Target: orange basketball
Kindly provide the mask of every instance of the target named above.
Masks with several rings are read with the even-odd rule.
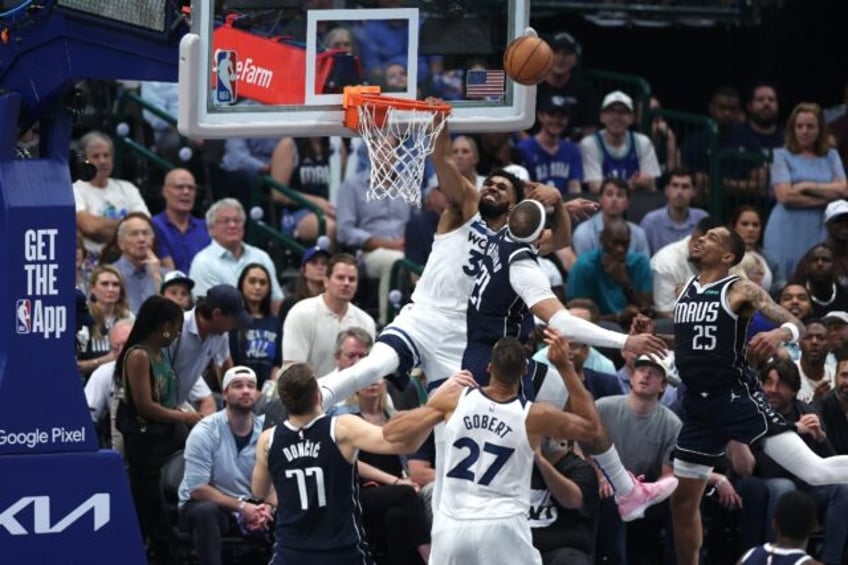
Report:
[[[512,41],[507,48],[503,58],[504,69],[507,75],[515,81],[524,85],[535,85],[542,81],[549,71],[553,63],[553,51],[545,41],[537,37],[527,36],[521,36]]]

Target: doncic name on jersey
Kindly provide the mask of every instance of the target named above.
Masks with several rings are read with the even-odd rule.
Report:
[[[26,283],[26,296],[15,300],[15,330],[17,334],[27,334],[40,335],[46,339],[58,339],[67,329],[68,317],[66,305],[50,304],[44,297],[55,297],[54,300],[59,301],[59,293],[57,284],[59,265],[56,259],[56,243],[59,231],[56,227],[45,229],[29,229],[24,232],[24,256],[23,273]]]

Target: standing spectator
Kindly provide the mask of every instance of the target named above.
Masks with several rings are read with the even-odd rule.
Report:
[[[571,298],[589,298],[598,305],[602,320],[610,320],[618,322],[622,327],[629,327],[631,318],[643,309],[652,307],[653,301],[652,275],[648,256],[641,253],[628,252],[631,238],[629,225],[621,219],[615,219],[606,223],[601,235],[601,248],[579,255],[568,277],[566,294]]]
[[[174,268],[183,272],[188,272],[195,255],[210,243],[210,237],[205,220],[192,215],[197,193],[197,187],[193,174],[186,169],[178,168],[168,172],[163,182],[162,193],[165,203],[165,209],[153,217],[152,220],[160,257],[172,259]]]
[[[613,91],[606,95],[602,103],[600,117],[604,128],[598,132],[581,140],[579,145],[583,160],[584,180],[592,192],[598,192],[602,187],[602,181],[609,177],[616,177],[626,182],[630,190],[656,190],[656,178],[662,176],[653,144],[647,136],[629,130],[634,121],[634,107],[631,97],[620,91]]]
[[[600,191],[599,205],[600,211],[588,220],[579,224],[574,231],[572,242],[572,248],[578,256],[600,247],[600,235],[604,227],[613,219],[623,219],[626,211],[629,206],[630,189],[625,181],[619,178],[609,177],[603,181]],[[630,229],[630,246],[628,251],[641,253],[650,257],[651,251],[644,230],[639,226],[631,222],[626,222]]]
[[[805,403],[810,403],[823,397],[833,389],[835,384],[834,373],[834,368],[826,363],[829,351],[828,332],[826,325],[818,320],[806,322],[807,332],[799,344],[801,352],[800,357],[795,363],[800,375],[800,380],[797,395],[798,400]]]
[[[535,463],[531,480],[531,503],[529,515],[534,545],[542,555],[542,562],[546,565],[591,565],[595,547],[594,537],[597,525],[599,505],[598,481],[591,465],[573,451],[573,442],[566,442],[565,446],[553,440],[546,440],[535,452]]]
[[[106,243],[115,237],[119,220],[131,212],[142,212],[149,215],[149,211],[138,189],[130,182],[111,178],[114,164],[113,159],[114,146],[110,137],[101,132],[93,131],[80,138],[80,146],[85,159],[96,167],[97,173],[91,181],[78,180],[73,185],[76,214],[76,224],[83,236],[87,254],[82,273],[90,273],[99,260],[100,253]]]
[[[823,422],[830,441],[837,454],[848,455],[848,357],[843,350],[838,353],[835,385],[834,389],[820,401]]]
[[[774,196],[777,202],[770,215],[765,232],[765,251],[778,262],[778,266],[784,274],[793,272],[797,262],[812,242],[824,241],[826,233],[822,220],[822,212],[828,203],[848,196],[848,186],[843,165],[835,149],[829,149],[821,111],[817,104],[801,103],[794,108],[787,122],[785,147],[775,150],[771,171],[771,179]]]
[[[779,115],[779,101],[777,91],[773,85],[763,82],[754,85],[750,92],[746,103],[747,119],[740,127],[744,131],[750,132],[757,141],[763,152],[770,158],[773,150],[783,146],[784,140],[784,132],[778,121]]]
[[[835,262],[833,252],[826,244],[820,243],[810,248],[800,260],[793,277],[793,281],[804,285],[808,290],[812,304],[812,316],[818,318],[824,317],[827,313],[834,310],[841,311],[848,310],[848,293],[842,286],[838,284],[834,269]]]
[[[302,257],[300,270],[294,286],[283,301],[279,313],[280,322],[284,323],[290,309],[301,300],[319,295],[325,290],[326,268],[330,253],[321,246],[313,246],[305,250]]]
[[[579,63],[577,41],[568,32],[558,32],[546,40],[554,52],[553,64],[547,76],[537,87],[537,102],[554,95],[563,96],[570,110],[570,132],[563,132],[575,142],[585,136],[593,134],[597,129],[596,111],[597,107],[597,94],[591,83],[585,78]]]
[[[248,366],[233,366],[224,376],[222,389],[225,400],[225,408],[201,420],[191,431],[185,445],[185,472],[179,488],[180,527],[191,534],[199,565],[218,565],[222,563],[221,549],[221,536],[241,533],[242,523],[248,531],[265,531],[271,525],[275,509],[269,504],[250,500],[252,474],[256,459],[256,446],[263,428],[264,418],[253,414],[253,408],[257,400],[257,376]]]
[[[283,361],[305,362],[312,366],[316,374],[326,375],[333,370],[333,354],[336,337],[340,331],[355,326],[364,328],[373,339],[376,329],[376,324],[370,316],[351,302],[355,295],[358,282],[358,266],[355,258],[347,254],[337,254],[332,257],[327,265],[325,291],[318,296],[302,300],[292,307],[283,326]]]
[[[169,345],[179,338],[183,324],[183,313],[177,304],[163,297],[153,295],[143,303],[131,332],[115,366],[115,374],[119,384],[119,400],[116,419],[116,424],[123,437],[131,490],[143,537],[154,536],[157,529],[167,522],[160,484],[161,468],[170,455],[182,448],[186,437],[186,426],[196,424],[202,417],[197,412],[178,410],[178,383],[169,357],[166,352]]]
[[[91,326],[83,326],[76,335],[80,351],[77,362],[80,372],[85,380],[99,366],[115,360],[108,338],[108,333],[117,321],[134,317],[130,309],[125,288],[121,275],[113,266],[102,265],[95,268],[91,276],[91,293],[92,299],[89,304],[89,311],[95,323]]]
[[[824,220],[827,232],[826,244],[832,250],[834,257],[834,272],[839,284],[844,290],[848,290],[848,200],[835,200],[827,205],[824,216]]]
[[[262,264],[253,263],[246,266],[238,280],[238,288],[244,300],[245,308],[252,318],[248,326],[235,329],[229,332],[229,348],[233,363],[242,366],[246,366],[256,374],[256,386],[261,390],[268,379],[275,379],[277,372],[282,364],[281,342],[282,338],[279,318],[271,313],[271,285],[269,272]]]
[[[695,194],[694,174],[686,168],[681,168],[669,171],[668,180],[664,189],[667,202],[666,206],[648,213],[639,224],[646,234],[652,255],[665,246],[686,237],[695,227],[700,220],[707,216],[707,211],[690,207]]]
[[[340,244],[355,250],[362,250],[366,276],[371,279],[378,279],[379,322],[385,325],[387,318],[389,289],[392,267],[395,262],[404,258],[405,238],[405,228],[410,216],[410,206],[401,199],[390,198],[376,199],[368,198],[368,174],[360,174],[344,182],[340,188],[338,198],[338,239]]]
[[[554,94],[547,98],[541,99],[537,107],[537,119],[540,125],[538,133],[520,142],[518,148],[521,153],[523,162],[532,180],[557,187],[563,195],[580,193],[583,176],[583,167],[579,149],[576,145],[563,138],[569,119],[569,110],[565,96]]]
[[[194,281],[182,272],[183,271],[175,270],[164,275],[161,283],[159,294],[172,300],[182,307],[185,312],[193,307],[193,303],[191,291],[194,286]]]
[[[668,367],[665,359],[644,355],[635,360],[628,394],[599,399],[596,403],[599,415],[613,442],[617,446],[623,463],[629,471],[652,482],[662,477],[672,477],[671,454],[682,425],[680,419],[668,408],[660,403],[660,398],[668,385]],[[649,509],[645,517],[625,525],[621,520],[612,496],[612,488],[601,478],[601,510],[598,531],[598,550],[611,563],[642,563],[648,553],[649,563],[661,563],[664,557],[658,552],[661,529],[669,522],[669,503],[664,502]]]
[[[127,299],[133,314],[137,313],[142,303],[151,296],[158,294],[162,281],[162,262],[154,251],[154,232],[153,225],[149,217],[142,213],[136,212],[127,215],[119,223],[117,233],[117,241],[121,254],[117,261],[112,265],[120,272],[126,291]]]
[[[736,209],[729,224],[732,230],[742,238],[746,246],[746,254],[756,255],[764,269],[763,278],[761,286],[767,290],[772,291],[782,288],[786,283],[785,278],[787,274],[781,272],[777,263],[766,255],[762,247],[763,223],[763,216],[758,208],[750,205],[743,205]]]
[[[276,274],[276,270],[270,257],[265,251],[244,242],[246,216],[242,206],[236,199],[226,198],[213,204],[206,213],[206,220],[212,240],[208,246],[200,251],[193,259],[189,275],[195,282],[194,297],[204,296],[211,286],[225,284],[235,287],[239,277],[245,266],[251,263],[261,263],[271,275],[271,288],[272,312],[278,312],[283,296]]]

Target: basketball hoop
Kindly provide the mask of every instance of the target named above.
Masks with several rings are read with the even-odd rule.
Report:
[[[381,96],[379,87],[345,87],[343,97],[344,121],[345,126],[358,132],[366,144],[370,163],[370,180],[367,195],[368,199],[402,198],[409,203],[421,207],[420,197],[426,157],[433,152],[436,138],[444,126],[445,119],[452,109],[448,104],[431,104],[421,101]]]

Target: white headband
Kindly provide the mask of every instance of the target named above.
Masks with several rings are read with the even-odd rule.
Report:
[[[509,232],[510,236],[514,241],[526,243],[532,243],[539,239],[545,227],[546,221],[546,212],[544,207],[538,200],[528,199],[523,202],[532,202],[539,210],[541,217],[540,222],[536,229],[528,236],[522,237],[516,236],[510,229]]]

